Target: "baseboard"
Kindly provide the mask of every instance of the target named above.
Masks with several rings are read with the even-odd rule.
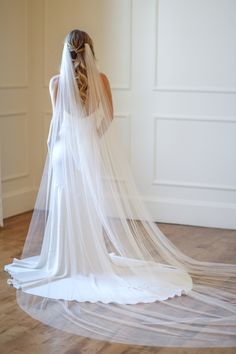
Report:
[[[182,199],[152,198],[148,196],[142,199],[150,212],[153,220],[157,222],[171,223],[207,227],[230,229],[236,229],[236,204],[215,202],[191,201]],[[34,207],[37,194],[37,190],[29,188],[7,194],[3,196],[3,218],[4,218],[19,214],[33,209]],[[111,210],[111,215],[113,214]]]
[[[163,198],[155,198],[145,197],[143,199],[151,213],[154,220],[158,222],[173,223],[197,226],[231,229],[236,229],[236,204],[216,202],[194,201],[181,199],[181,200]]]
[[[3,202],[3,218],[4,218],[16,215],[33,209],[34,207],[35,202],[37,194],[37,190],[32,188],[26,188],[20,190],[4,194],[2,204]]]

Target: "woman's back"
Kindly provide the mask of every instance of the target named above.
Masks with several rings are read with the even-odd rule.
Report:
[[[57,94],[60,77],[60,75],[59,74],[54,76],[50,79],[49,86],[50,95],[53,109],[55,108]],[[104,89],[104,93],[105,93],[109,101],[110,107],[112,108],[111,113],[112,117],[113,115],[113,108],[112,95],[109,81],[107,77],[104,73],[99,73]],[[88,117],[99,107],[100,101],[99,97],[96,97],[96,101],[95,99],[90,102],[86,101],[84,105]],[[88,90],[89,92],[89,88],[88,86]]]

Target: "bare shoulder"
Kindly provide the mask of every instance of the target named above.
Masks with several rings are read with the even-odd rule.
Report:
[[[50,79],[49,85],[49,89],[51,90],[57,87],[60,74],[59,76],[59,74],[54,76]]]
[[[107,77],[104,73],[100,73],[100,76],[102,80],[106,87],[110,87],[110,85],[109,81]]]
[[[110,103],[111,111],[111,117],[113,117],[113,105],[112,94],[110,85],[109,81],[107,77],[104,73],[100,73],[100,76],[102,80],[105,90],[107,94],[108,99]]]

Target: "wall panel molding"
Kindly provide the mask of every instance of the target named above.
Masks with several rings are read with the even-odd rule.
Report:
[[[155,47],[154,54],[154,66],[153,75],[154,79],[152,91],[163,92],[168,92],[191,93],[199,93],[220,94],[236,94],[236,88],[226,87],[221,88],[209,86],[200,87],[198,86],[176,86],[172,85],[164,86],[160,85],[158,81],[158,51],[159,53],[158,44],[159,29],[160,7],[160,1],[162,0],[156,0],[155,3],[155,27],[154,32],[155,30],[154,39],[154,49]]]
[[[9,112],[5,113],[0,113],[0,119],[2,119],[8,117],[16,117],[17,121],[19,119],[24,119],[25,121],[25,126],[26,142],[25,149],[24,154],[25,152],[26,169],[24,169],[18,173],[11,174],[7,174],[4,178],[2,173],[2,182],[5,183],[9,181],[10,181],[27,177],[30,175],[29,164],[30,164],[29,147],[29,130],[30,132],[29,125],[29,116],[27,112]]]
[[[236,191],[236,185],[213,184],[201,183],[197,183],[181,182],[173,180],[165,180],[155,179],[157,180],[153,180],[152,184],[155,185],[165,186],[176,187],[188,188],[201,189],[215,190],[230,191]]]
[[[24,80],[22,83],[13,83],[0,85],[0,90],[11,89],[27,89],[29,86],[29,41],[28,34],[29,22],[28,15],[29,17],[28,9],[29,5],[28,1],[30,0],[24,0],[25,19],[24,28],[24,32],[26,48],[25,47],[26,52],[25,63],[24,67],[24,71],[25,75]]]
[[[24,111],[21,111],[17,112],[5,112],[7,113],[1,112],[0,114],[0,118],[4,118],[10,116],[17,116],[28,115],[28,112]]]
[[[133,38],[133,33],[132,29],[133,25],[133,0],[129,0],[129,9],[130,13],[129,24],[130,27],[129,32],[129,52],[128,69],[129,67],[128,74],[129,72],[128,77],[127,83],[124,87],[124,85],[116,84],[111,84],[111,89],[115,91],[130,91],[132,88],[132,56]]]
[[[159,120],[178,121],[189,121],[218,123],[231,124],[236,124],[236,117],[220,117],[198,116],[190,115],[186,116],[182,115],[177,116],[177,115],[172,116],[158,115],[153,115],[153,129],[154,133],[153,144],[153,176],[152,185],[172,187],[190,188],[199,189],[219,190],[226,191],[236,191],[236,185],[216,184],[210,183],[188,182],[182,182],[174,180],[168,180],[158,179],[156,176],[156,162],[157,140],[156,135],[157,123]]]

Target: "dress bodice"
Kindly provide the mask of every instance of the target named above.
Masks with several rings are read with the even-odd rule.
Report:
[[[72,119],[73,119],[69,113],[65,111],[63,116],[63,120],[60,127],[59,136],[61,137],[65,135],[65,133],[69,131],[71,127],[74,131],[75,126],[79,127],[78,126],[82,129],[94,129],[96,126],[96,119],[94,118],[98,117],[98,109],[97,109],[89,115],[79,119],[79,122],[74,123],[72,123]]]

